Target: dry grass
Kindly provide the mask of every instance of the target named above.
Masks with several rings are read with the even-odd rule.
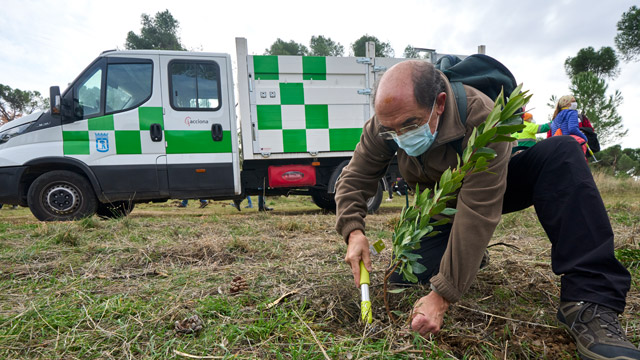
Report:
[[[503,217],[491,243],[507,243],[490,247],[491,264],[479,272],[477,279],[465,297],[446,314],[443,332],[426,340],[409,331],[406,321],[413,303],[428,290],[419,286],[391,297],[393,308],[401,313],[398,324],[391,324],[384,311],[381,281],[391,255],[387,249],[375,259],[372,276],[373,324],[364,328],[359,321],[359,293],[343,260],[346,246],[334,230],[335,216],[321,212],[306,198],[272,198],[268,203],[276,209],[266,214],[244,209],[240,213],[223,201],[200,210],[195,203],[182,210],[168,204],[140,204],[128,218],[115,221],[100,221],[95,218],[72,223],[38,223],[25,209],[0,211],[0,352],[1,358],[136,359],[187,358],[179,353],[233,359],[325,359],[324,350],[331,359],[366,359],[451,358],[484,359],[575,358],[575,345],[554,319],[559,297],[559,280],[549,266],[550,245],[532,209]],[[638,249],[640,192],[631,183],[600,186],[616,232],[616,246],[621,249]],[[383,239],[387,244],[404,199],[396,198],[366,220],[371,240]],[[637,266],[632,269],[634,281],[622,321],[634,343],[640,342],[640,277]],[[195,314],[204,319],[204,329],[197,335],[176,335],[172,323]],[[240,275],[250,287],[235,296],[229,293],[230,281]],[[621,197],[614,187],[620,186],[626,195]],[[276,305],[268,305],[283,296]]]

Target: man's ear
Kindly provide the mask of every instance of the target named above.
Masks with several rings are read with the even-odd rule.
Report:
[[[444,92],[442,92],[437,95],[436,100],[436,112],[438,116],[442,114],[444,111],[447,94]]]

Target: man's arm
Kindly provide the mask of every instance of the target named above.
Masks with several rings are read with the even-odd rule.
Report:
[[[336,185],[336,192],[335,196],[337,207],[336,211],[337,215],[336,226],[337,232],[342,235],[348,245],[345,261],[351,266],[355,284],[359,287],[360,272],[359,263],[361,259],[370,272],[371,264],[369,257],[369,246],[368,241],[364,233],[365,229],[364,219],[367,213],[367,199],[375,194],[377,190],[378,182],[383,175],[395,151],[386,146],[384,140],[379,138],[375,118],[371,118],[365,125],[360,141],[349,164],[343,169]]]

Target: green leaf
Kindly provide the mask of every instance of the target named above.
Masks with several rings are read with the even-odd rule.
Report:
[[[524,129],[524,125],[520,124],[521,125],[501,125],[496,127],[497,131],[497,134],[502,135],[510,135],[523,129]]]
[[[413,283],[417,283],[418,281],[418,280],[417,276],[410,272],[406,271],[402,273],[404,279]]]
[[[429,214],[432,218],[433,216],[441,213],[442,211],[446,206],[446,204],[444,203],[439,203],[433,207],[429,213]]]
[[[523,121],[521,117],[517,116],[512,116],[507,119],[501,122],[498,126],[521,125],[523,125]]]
[[[521,90],[523,85],[522,83],[521,83],[517,85],[517,86],[512,92],[509,96],[510,99],[515,97],[523,91]],[[522,93],[525,94],[529,91],[526,91]]]
[[[398,254],[398,258],[402,258],[401,257],[405,258],[410,261],[415,261],[422,258],[422,256],[418,254],[410,252],[405,252]]]
[[[518,139],[515,138],[510,136],[504,135],[496,135],[491,141],[492,143],[503,142],[512,142]]]
[[[476,161],[480,158],[484,158],[491,159],[495,158],[497,155],[496,151],[490,148],[484,148],[478,149],[475,154],[471,157],[470,161]]]
[[[425,236],[429,237],[432,237],[441,233],[441,231],[431,231],[430,233]]]
[[[506,105],[502,112],[501,111],[500,120],[501,122],[513,116],[516,112],[520,110],[524,104],[524,99],[520,98],[514,98],[514,101],[510,100]]]
[[[424,228],[428,225],[431,218],[428,214],[426,214],[421,217],[419,226],[420,228]]]
[[[483,168],[487,167],[487,162],[488,164],[487,158],[486,158],[482,157],[484,158],[479,158],[476,162],[476,169]]]
[[[457,209],[453,208],[446,208],[440,213],[448,216],[453,215],[457,213]],[[434,226],[433,224],[430,225]],[[449,220],[448,218],[447,220]]]
[[[487,128],[492,128],[496,125],[495,124],[499,122],[500,118],[500,112],[501,106],[499,106],[495,105],[491,112],[488,116],[485,122]]]
[[[475,142],[475,147],[478,148],[484,147],[496,133],[497,129],[496,128],[492,128],[483,134],[479,136],[478,137]]]
[[[401,293],[407,290],[409,288],[397,288],[395,289],[389,290],[386,292],[390,293],[395,294]]]
[[[427,269],[425,266],[418,262],[412,262],[413,272],[415,274],[420,274],[426,271]]]
[[[435,222],[430,223],[429,225],[433,227],[437,226],[444,225],[450,222],[451,219],[447,218],[443,218]],[[445,209],[445,210],[446,211],[448,208]]]

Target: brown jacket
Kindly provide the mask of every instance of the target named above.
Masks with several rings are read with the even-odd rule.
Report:
[[[501,217],[502,205],[512,144],[503,142],[488,145],[497,152],[497,157],[490,162],[488,171],[466,176],[457,195],[456,214],[448,244],[440,265],[439,273],[430,279],[433,289],[450,302],[456,302],[470,286],[479,268],[483,254]],[[467,117],[466,126],[462,125],[450,84],[444,75],[440,74],[445,80],[447,94],[444,111],[440,118],[437,137],[429,150],[421,158],[408,156],[401,148],[397,150],[398,164],[401,175],[412,188],[418,183],[421,190],[432,187],[446,169],[457,165],[457,152],[451,142],[464,136],[463,149],[473,129],[485,120],[493,107],[493,102],[481,92],[469,86],[464,86],[467,97]],[[349,164],[344,168],[337,185],[335,198],[337,203],[337,231],[347,240],[350,233],[356,229],[365,230],[365,218],[367,211],[366,199],[372,196],[377,188],[377,183],[384,174],[395,151],[391,148],[378,135],[380,125],[374,115],[364,126],[360,141]]]

